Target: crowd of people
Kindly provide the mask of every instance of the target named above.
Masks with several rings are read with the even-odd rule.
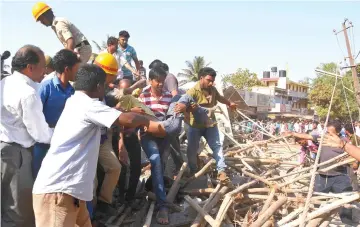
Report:
[[[18,50],[12,60],[12,74],[1,80],[1,112],[0,135],[2,187],[1,194],[1,226],[65,227],[74,226],[89,227],[94,225],[94,212],[116,215],[113,198],[115,189],[124,187],[125,183],[120,173],[126,168],[130,168],[128,189],[123,191],[124,204],[132,207],[141,171],[141,150],[145,152],[151,165],[152,189],[156,196],[157,213],[156,221],[161,224],[170,224],[164,181],[164,171],[170,154],[178,171],[183,162],[175,155],[180,149],[179,134],[184,121],[187,126],[187,155],[190,177],[198,171],[198,152],[201,136],[206,139],[216,161],[218,179],[221,184],[229,184],[219,131],[215,117],[214,108],[218,102],[223,103],[233,110],[237,105],[223,97],[213,85],[217,75],[214,69],[206,66],[199,71],[197,85],[180,95],[177,78],[170,73],[169,66],[161,60],[156,59],[150,63],[147,70],[133,47],[128,44],[130,34],[126,31],[120,31],[118,37],[108,37],[107,48],[91,60],[92,49],[87,39],[76,26],[66,19],[55,16],[51,7],[39,1],[32,9],[35,20],[52,29],[64,47],[52,57],[46,56],[41,48],[33,45],[25,45]],[[320,163],[326,161],[345,151],[357,158],[356,136],[360,135],[360,124],[356,122],[355,132],[351,124],[343,124],[338,120],[330,121],[325,129],[324,122],[300,121],[270,121],[244,124],[245,131],[250,132],[260,125],[268,129],[272,135],[290,135],[295,137],[302,148],[304,156],[317,153],[318,139],[326,132]],[[336,169],[317,175],[315,190],[321,192],[341,192],[354,190],[347,166],[341,166]],[[350,219],[350,209],[342,209],[341,220]],[[101,182],[97,179],[98,171],[105,173]]]
[[[198,172],[197,151],[201,137],[205,138],[213,152],[217,165],[219,183],[229,184],[229,179],[224,171],[226,166],[220,141],[219,132],[212,109],[219,102],[226,104],[231,109],[235,109],[237,105],[222,97],[213,85],[216,77],[216,71],[209,67],[202,68],[198,74],[198,83],[184,94],[180,94],[176,77],[169,72],[169,65],[157,59],[150,63],[148,73],[133,47],[128,44],[130,34],[126,31],[119,31],[119,38],[109,37],[107,41],[107,48],[97,55],[95,59],[90,59],[92,50],[88,41],[78,28],[65,18],[55,17],[51,7],[40,1],[32,8],[35,20],[52,29],[64,47],[52,57],[46,56],[41,48],[33,45],[25,45],[18,50],[12,60],[12,75],[1,80],[1,111],[0,138],[2,173],[2,198],[1,221],[2,226],[29,226],[46,227],[93,226],[94,211],[111,215],[115,214],[113,195],[116,187],[122,187],[126,183],[120,178],[122,167],[130,167],[129,185],[123,196],[127,206],[132,206],[141,171],[141,149],[146,153],[151,165],[152,185],[156,198],[157,212],[156,221],[161,224],[169,224],[168,208],[164,183],[164,170],[168,156],[173,154],[171,147],[180,149],[179,135],[183,121],[188,125],[187,134],[188,144],[187,153],[189,169],[188,177]],[[97,179],[98,165],[102,169],[104,175],[101,185]],[[182,159],[175,163],[179,170]]]

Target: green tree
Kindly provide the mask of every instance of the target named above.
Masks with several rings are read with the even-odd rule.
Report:
[[[222,79],[223,83],[224,87],[225,87],[231,84],[232,85],[238,89],[249,89],[255,86],[261,86],[262,84],[260,80],[258,79],[257,74],[249,71],[249,69],[245,69],[239,68],[236,73],[225,75]]]
[[[102,43],[100,46],[96,41],[92,40],[93,43],[98,51],[102,51],[102,50],[107,48],[107,41],[102,41]],[[91,58],[90,56],[90,61],[92,61],[93,62],[97,56],[99,54],[95,53],[92,53]],[[108,34],[106,40],[110,37]]]
[[[303,78],[305,79],[299,80],[299,83],[307,85],[310,85],[312,80],[311,78],[307,77]]]
[[[358,110],[353,91],[353,83],[351,73],[349,70],[342,79],[338,77],[338,82],[336,88],[333,100],[332,109],[331,107],[330,117],[335,118],[339,118],[345,120],[349,120],[349,113],[346,102],[345,95],[346,94],[349,105],[351,116],[355,118],[358,114]],[[319,117],[324,118],[326,117],[332,94],[335,82],[335,77],[327,75],[321,74],[317,74],[317,77],[313,81],[311,90],[309,94],[309,98],[317,113]],[[339,71],[336,63],[327,63],[325,64],[321,64],[318,68],[324,71],[339,74]],[[343,88],[343,83],[345,87],[350,88],[350,90]]]
[[[194,81],[198,81],[198,74],[201,68],[203,68],[210,65],[210,63],[206,63],[206,62],[203,56],[195,56],[193,60],[191,61],[186,61],[185,63],[187,67],[187,69],[183,69],[183,73],[179,73],[178,76],[184,78],[183,80],[180,79],[180,81]]]

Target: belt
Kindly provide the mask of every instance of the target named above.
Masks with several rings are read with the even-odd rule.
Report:
[[[85,40],[81,42],[74,47],[77,48],[87,45],[90,45],[90,43],[86,40]]]

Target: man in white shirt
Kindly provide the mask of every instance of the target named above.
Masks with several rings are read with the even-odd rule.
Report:
[[[134,128],[145,125],[149,133],[154,133],[159,132],[160,123],[150,121],[140,114],[130,113],[123,113],[113,108],[104,105],[102,101],[105,91],[105,82],[106,74],[98,65],[84,65],[79,69],[74,86],[75,94],[68,99],[64,109],[55,129],[50,148],[43,162],[35,182],[33,190],[33,204],[36,222],[36,227],[47,227],[51,226],[62,227],[76,226],[85,227],[92,227],[86,207],[85,201],[91,201],[93,197],[93,182],[96,172],[97,163],[99,152],[101,129],[103,126],[109,128],[114,125],[122,126],[130,128]]]
[[[15,72],[10,76],[5,78],[0,82],[1,100],[0,146],[1,150],[1,182],[2,186],[1,197],[1,226],[5,227],[10,226],[34,226],[34,218],[32,208],[32,197],[31,192],[33,184],[31,165],[32,160],[31,149],[35,142],[46,143],[50,143],[53,131],[49,127],[42,112],[43,108],[41,100],[36,90],[37,84],[44,78],[45,64],[45,59],[44,54],[40,48],[30,45],[26,45],[19,50],[15,55],[12,61],[12,68]]]
[[[359,137],[360,137],[360,124],[357,120],[355,123],[355,135]]]

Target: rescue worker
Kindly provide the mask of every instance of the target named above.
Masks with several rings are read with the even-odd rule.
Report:
[[[77,27],[66,19],[65,18],[55,17],[53,12],[51,8],[46,3],[42,2],[37,2],[32,9],[32,14],[36,21],[40,21],[44,25],[48,27],[51,26],[51,27],[64,47],[77,53],[79,56],[82,63],[87,63],[91,56],[92,52],[92,48],[90,44],[86,38]]]

